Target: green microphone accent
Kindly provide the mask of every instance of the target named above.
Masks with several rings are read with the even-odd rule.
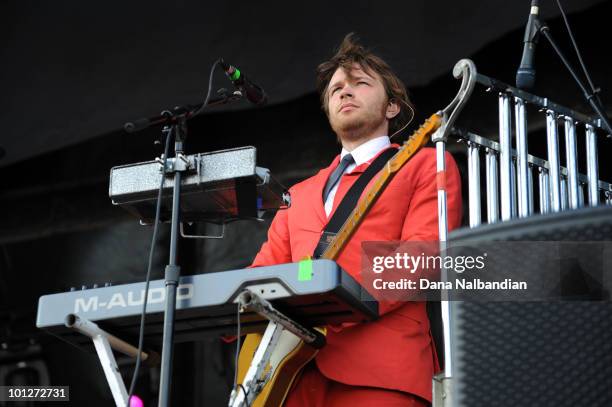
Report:
[[[235,68],[235,70],[230,77],[230,80],[234,81],[239,79],[241,75],[241,73],[239,69]]]

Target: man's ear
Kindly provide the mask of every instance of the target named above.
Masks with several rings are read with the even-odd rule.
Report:
[[[394,99],[390,99],[387,106],[386,113],[386,118],[389,120],[393,119],[400,111],[400,106],[398,102]]]

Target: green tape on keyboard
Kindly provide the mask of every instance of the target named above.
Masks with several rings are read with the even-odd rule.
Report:
[[[307,281],[312,280],[313,274],[312,259],[305,259],[307,260],[303,260],[298,263],[298,281]]]

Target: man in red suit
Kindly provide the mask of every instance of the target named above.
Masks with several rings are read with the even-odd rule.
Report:
[[[347,191],[375,158],[386,149],[399,146],[390,143],[389,136],[406,126],[411,107],[405,87],[384,61],[361,46],[348,34],[335,56],[318,67],[318,87],[323,108],[342,147],[341,153],[327,168],[291,188],[292,205],[289,209],[278,212],[269,229],[268,238],[253,262],[253,267],[300,261],[313,253],[323,229]],[[350,406],[427,406],[431,400],[431,380],[438,366],[424,302],[396,302],[381,302],[379,319],[374,322],[328,328],[327,344],[304,370],[294,385],[285,403],[286,407]],[[447,174],[436,174],[435,149],[424,148],[396,173],[338,258],[338,264],[360,282],[361,243],[365,241],[438,241],[437,195],[440,177],[446,175],[449,229],[459,226],[461,218],[461,197],[459,173],[453,158],[447,154]]]

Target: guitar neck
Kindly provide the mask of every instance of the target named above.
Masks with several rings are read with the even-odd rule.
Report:
[[[366,194],[359,201],[333,240],[324,252],[321,257],[327,259],[336,260],[343,248],[348,242],[380,195],[388,184],[399,170],[408,162],[411,157],[425,145],[431,134],[441,126],[442,122],[442,117],[435,113],[411,136],[391,159],[387,163]]]

